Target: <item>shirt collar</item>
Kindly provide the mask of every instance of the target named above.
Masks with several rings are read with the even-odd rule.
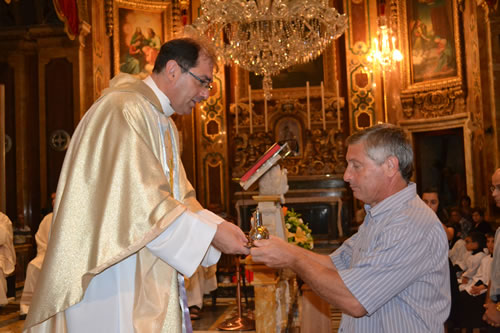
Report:
[[[172,107],[169,99],[158,87],[154,81],[151,76],[149,76],[142,81],[149,86],[153,91],[159,100],[160,101],[163,113],[168,117],[175,113],[175,112]]]
[[[402,205],[416,196],[416,183],[410,182],[405,188],[383,200],[375,206],[372,207],[366,203],[364,207],[366,212],[373,217],[384,212],[389,209],[393,209],[397,205]]]

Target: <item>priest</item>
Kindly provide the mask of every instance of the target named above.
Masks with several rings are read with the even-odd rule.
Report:
[[[82,119],[73,136],[65,159],[58,186],[51,235],[43,267],[23,331],[32,332],[188,332],[192,330],[186,303],[183,275],[191,276],[200,264],[206,266],[215,264],[221,253],[248,254],[245,234],[233,224],[202,208],[195,198],[194,190],[188,181],[179,155],[178,132],[170,116],[174,113],[182,115],[190,113],[196,104],[208,98],[213,78],[214,56],[208,48],[191,39],[175,39],[166,43],[161,47],[151,76],[142,81],[127,74],[118,74]]]

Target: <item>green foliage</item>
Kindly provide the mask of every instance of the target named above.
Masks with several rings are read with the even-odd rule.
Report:
[[[292,210],[287,210],[284,217],[285,221],[285,225],[287,229],[287,238],[289,243],[295,244],[303,248],[311,250],[313,249],[314,245],[313,239],[311,234],[311,230],[308,226],[308,224],[303,221],[300,214],[291,209]]]

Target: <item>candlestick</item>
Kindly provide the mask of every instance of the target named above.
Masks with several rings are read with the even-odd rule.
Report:
[[[339,82],[340,81],[336,80],[336,86],[337,104],[337,117],[338,129],[340,132],[341,128],[341,123],[340,98],[339,86]]]
[[[307,81],[306,84],[306,96],[307,114],[307,129],[310,130],[311,128],[310,110],[310,88],[309,81]]]
[[[321,85],[321,98],[322,110],[322,114],[323,130],[326,131],[326,118],[325,111],[324,94],[324,85],[322,80]]]
[[[268,130],[268,113],[267,100],[268,99],[264,98],[264,108],[265,124],[265,131],[267,134]]]
[[[238,121],[239,115],[238,101],[239,97],[238,86],[236,83],[235,88],[235,124],[236,134],[240,133],[239,132],[239,119]]]
[[[251,85],[248,85],[248,91],[249,109],[249,118],[250,134],[253,134],[253,123],[252,106],[251,88]]]

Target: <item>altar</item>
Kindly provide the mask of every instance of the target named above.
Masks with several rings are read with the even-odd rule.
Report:
[[[351,224],[352,218],[351,214],[352,198],[341,175],[331,175],[327,176],[294,176],[288,178],[289,189],[284,196],[284,205],[289,209],[293,209],[302,214],[304,221],[308,223],[316,243],[320,245],[337,244],[341,240],[350,235],[352,226]],[[250,231],[250,221],[251,211],[257,206],[257,202],[253,197],[260,193],[257,191],[237,191],[234,197],[238,199],[233,202],[236,209],[238,225],[245,231]]]
[[[252,240],[266,238],[269,234],[287,240],[291,237],[286,225],[282,205],[286,204],[288,209],[295,209],[303,213],[304,223],[308,223],[318,242],[336,246],[341,242],[340,238],[350,235],[349,217],[343,207],[350,204],[345,184],[340,175],[297,177],[289,181],[286,169],[277,164],[280,159],[286,157],[288,153],[282,154],[283,150],[289,151],[286,143],[283,145],[276,143],[263,154],[260,158],[238,181],[244,191],[237,192],[235,197],[239,198],[235,203],[238,225],[245,231],[249,231],[250,245]],[[296,274],[288,269],[274,269],[253,261],[251,255],[240,262],[245,265],[246,269],[253,272],[252,285],[254,289],[255,301],[254,315],[256,332],[286,332],[295,325],[301,326],[306,316],[302,316],[305,309],[309,320],[325,323],[324,328],[329,332],[329,305],[307,287],[301,292]],[[258,191],[246,191],[258,182]],[[247,320],[240,315],[235,321]],[[239,311],[241,315],[241,301]]]

